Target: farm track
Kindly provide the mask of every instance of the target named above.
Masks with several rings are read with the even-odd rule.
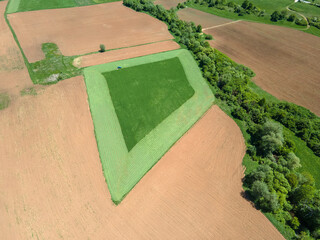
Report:
[[[290,6],[294,4],[296,2],[294,2],[292,3],[286,7],[287,10],[291,12],[295,13],[302,17],[307,23],[307,27],[304,29],[300,29],[303,30],[308,30],[310,27],[310,25],[306,17],[302,14],[298,12],[291,9],[290,10]]]
[[[210,27],[202,29],[204,31],[219,27],[226,26],[227,25],[236,23],[241,21],[243,20],[238,20],[231,22],[222,24],[220,25]]]

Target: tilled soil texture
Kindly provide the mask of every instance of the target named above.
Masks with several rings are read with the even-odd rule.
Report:
[[[74,59],[74,66],[79,67],[86,67],[105,63],[117,61],[132,58],[163,52],[178,49],[181,47],[175,42],[170,40],[168,41],[158,42],[139,46],[114,50],[102,53],[87,55]]]
[[[177,7],[178,3],[181,3],[185,1],[183,0],[156,0],[154,3],[157,5],[162,5],[164,8],[170,10],[168,9],[173,8]]]
[[[0,148],[0,226],[3,239],[120,239],[283,239],[270,222],[246,200],[241,197],[243,170],[241,163],[245,150],[245,145],[240,131],[236,124],[216,106],[212,107],[198,123],[174,145],[172,149],[153,167],[128,195],[120,205],[116,206],[111,201],[107,185],[103,176],[95,139],[93,125],[88,106],[85,85],[81,76],[46,87],[44,91],[36,96],[25,96],[14,101],[10,107],[2,111],[0,121],[0,141],[0,145],[5,147]]]
[[[19,49],[5,20],[4,15],[5,9],[8,1],[1,1],[0,4],[0,59],[0,93],[5,92],[16,95],[19,94],[20,90],[28,86],[33,85],[30,79],[26,68],[21,54]]]
[[[52,42],[57,44],[63,55],[68,56],[79,55],[98,51],[100,44],[104,44],[107,49],[113,49],[139,45],[154,42],[173,39],[172,35],[169,32],[166,24],[146,14],[137,12],[122,5],[122,2],[109,3],[82,7],[24,12],[11,14],[8,15],[9,20],[13,27],[17,35],[21,45],[29,61],[34,62],[43,59],[44,55],[41,49],[42,43]]]
[[[185,9],[181,9],[177,12],[180,19],[190,22],[191,21],[195,23],[196,25],[201,24],[202,28],[206,28],[220,25],[232,22],[234,21],[232,20],[216,16],[196,9],[190,8],[183,8]]]
[[[215,40],[211,42],[211,45],[227,55],[235,61],[251,68],[257,75],[252,79],[257,85],[277,98],[298,104],[307,108],[319,116],[320,116],[320,73],[319,69],[320,55],[320,38],[313,35],[304,33],[293,29],[264,24],[243,21],[215,28],[205,31],[207,34],[212,34]]]

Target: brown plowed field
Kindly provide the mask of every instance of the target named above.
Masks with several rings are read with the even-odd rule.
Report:
[[[180,19],[187,21],[191,21],[202,26],[202,28],[206,28],[216,26],[227,23],[232,22],[234,21],[232,20],[216,16],[196,9],[190,8],[183,8],[185,9],[181,9],[177,12]]]
[[[43,59],[44,55],[41,49],[42,43],[52,42],[57,44],[63,54],[68,56],[77,55],[98,51],[100,44],[105,44],[107,49],[113,49],[139,45],[163,40],[174,39],[167,30],[167,25],[148,15],[143,13],[139,13],[122,5],[122,2],[114,2],[112,3],[102,4],[89,6],[63,9],[56,9],[16,13],[8,15],[9,20],[15,31],[29,61],[34,62]]]
[[[32,85],[31,79],[30,79],[22,57],[19,49],[5,20],[4,16],[4,12],[6,7],[7,1],[1,1],[0,4],[0,66],[0,93],[7,92],[14,95],[19,94],[20,90],[28,86]]]
[[[181,3],[185,1],[183,0],[156,0],[154,3],[157,5],[161,5],[165,7],[167,9],[174,8],[179,4],[177,3]]]
[[[41,93],[36,96],[28,96],[22,97],[13,102],[10,107],[1,112],[0,125],[0,146],[5,146],[0,149],[0,220],[1,238],[6,239],[191,239],[283,239],[268,220],[248,202],[240,196],[243,171],[241,163],[245,150],[244,140],[237,125],[215,105],[206,114],[159,162],[133,189],[119,206],[113,205],[102,172],[94,134],[93,125],[88,107],[86,89],[82,77],[76,77],[48,87]]]
[[[100,53],[88,55],[75,59],[74,64],[77,67],[86,67],[105,63],[117,61],[132,58],[163,52],[178,49],[180,48],[179,44],[173,41],[165,41],[149,44],[133,47],[115,50],[109,51],[104,53]]]
[[[301,32],[293,29],[264,24],[243,21],[223,26],[205,31],[207,33],[212,34],[215,40],[211,42],[212,46],[224,53],[237,62],[245,65],[249,67],[256,73],[256,77],[252,79],[258,86],[280,99],[289,101],[305,107],[320,116],[320,73],[319,69],[320,55],[320,38],[313,35]]]

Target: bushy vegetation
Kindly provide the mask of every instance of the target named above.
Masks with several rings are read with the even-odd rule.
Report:
[[[73,66],[73,60],[78,56],[70,56],[72,57],[62,55],[59,49],[56,44],[52,43],[44,43],[42,46],[42,50],[45,54],[45,59],[30,64],[32,71],[32,81],[36,84],[50,84],[55,83],[61,80],[76,76],[81,75],[82,70],[77,68]]]
[[[313,145],[313,151],[318,154],[319,142],[319,118],[304,108],[288,103],[271,101],[252,91],[249,86],[250,78],[255,75],[251,70],[244,66],[237,64],[220,52],[210,47],[204,36],[199,33],[200,28],[193,23],[189,23],[179,19],[174,10],[165,10],[162,6],[156,5],[147,0],[124,0],[124,5],[139,11],[144,11],[168,24],[169,29],[174,35],[177,42],[192,52],[201,70],[204,77],[211,84],[216,97],[230,109],[233,117],[240,120],[245,125],[247,148],[246,162],[256,162],[258,167],[247,174],[244,183],[251,198],[255,203],[257,207],[272,215],[274,220],[281,224],[287,238],[313,239],[311,237],[317,238],[320,230],[320,192],[316,189],[313,177],[308,173],[297,173],[300,166],[300,160],[295,154],[295,144],[283,131],[281,123],[291,129],[302,139],[307,142],[309,146]]]
[[[206,5],[210,8],[215,8],[221,10],[227,10],[235,13],[239,16],[250,15],[250,14],[255,15],[260,17],[264,16],[265,11],[254,5],[251,1],[247,0],[245,0],[240,4],[235,3],[234,1],[218,0],[194,0],[194,4]]]

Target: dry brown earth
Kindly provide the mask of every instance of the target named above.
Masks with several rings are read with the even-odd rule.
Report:
[[[132,46],[165,40],[173,39],[172,35],[168,32],[167,25],[156,19],[146,14],[137,12],[122,5],[122,2],[109,3],[89,6],[63,9],[56,9],[16,13],[8,15],[9,20],[13,27],[17,35],[21,45],[29,61],[34,62],[43,59],[44,55],[41,49],[42,43],[52,42],[57,44],[63,54],[67,56],[84,54],[92,52],[99,51],[99,44],[105,44],[107,49],[112,49]]]
[[[30,79],[22,57],[20,51],[4,18],[4,12],[6,7],[7,1],[1,1],[0,4],[0,59],[0,92],[6,92],[11,95],[15,95],[19,94],[20,90],[33,84]]]
[[[88,107],[86,89],[82,77],[76,77],[48,87],[39,95],[22,97],[13,102],[10,107],[2,111],[0,121],[0,146],[6,146],[0,148],[0,218],[1,238],[6,239],[162,239],[283,239],[267,219],[248,202],[240,196],[243,171],[241,163],[245,150],[244,140],[237,125],[215,105],[206,114],[159,162],[133,189],[119,206],[113,205],[102,172],[93,129],[93,125]]]
[[[165,7],[167,9],[174,8],[179,4],[177,3],[181,3],[185,1],[186,0],[156,0],[154,3],[157,5],[161,5]]]
[[[185,8],[183,9],[182,9],[177,12],[180,19],[187,21],[191,21],[202,26],[202,28],[206,28],[216,26],[223,24],[229,23],[234,21],[232,20],[216,16],[196,9],[190,8]]]
[[[168,41],[158,42],[139,46],[114,50],[103,53],[92,54],[83,56],[75,59],[74,64],[77,67],[86,67],[105,63],[117,61],[132,58],[143,56],[156,53],[178,49],[181,47],[175,42],[170,40]]]
[[[256,77],[253,79],[255,83],[268,92],[280,99],[289,101],[305,107],[320,116],[320,73],[319,69],[320,55],[320,38],[313,35],[301,32],[293,29],[264,24],[243,21],[215,28],[205,31],[207,34],[212,34],[215,40],[211,42],[212,46],[223,52],[235,61],[249,67],[256,73]]]

